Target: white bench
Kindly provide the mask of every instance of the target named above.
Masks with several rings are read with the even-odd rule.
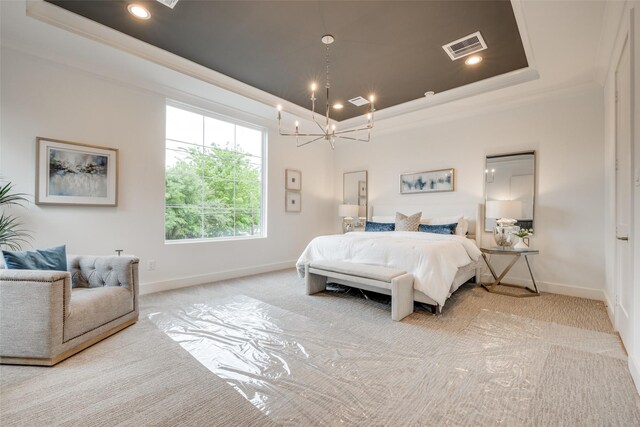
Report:
[[[381,266],[339,261],[318,261],[305,265],[305,277],[306,293],[310,295],[326,290],[327,278],[332,282],[367,290],[391,295],[392,320],[399,321],[413,312],[414,303],[413,275],[401,270]]]

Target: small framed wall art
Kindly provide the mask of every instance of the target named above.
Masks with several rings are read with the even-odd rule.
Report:
[[[422,172],[408,173],[400,174],[400,193],[405,194],[443,192],[448,192],[455,191],[455,170],[452,168]]]
[[[302,187],[301,186],[301,171],[292,169],[286,169],[285,174],[286,183],[285,188],[287,190],[297,191],[301,191]]]
[[[292,212],[297,213],[301,212],[301,192],[291,191],[286,191],[286,201],[285,212]]]
[[[42,205],[76,205],[99,206],[117,206],[118,162],[118,150],[116,149],[47,138],[38,137],[36,151],[37,155],[36,164],[36,192],[35,203]]]

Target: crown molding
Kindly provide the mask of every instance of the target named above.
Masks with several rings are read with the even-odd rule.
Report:
[[[594,79],[604,87],[610,66],[614,59],[615,48],[619,32],[623,25],[624,16],[629,3],[625,0],[623,1],[607,2],[605,5],[603,20],[594,67]]]
[[[539,79],[539,75],[537,70],[528,67],[523,69],[517,70],[504,74],[486,79],[436,94],[428,98],[427,97],[414,100],[384,109],[376,112],[376,122],[392,118],[414,112],[427,109],[456,101],[461,99],[470,97],[524,83]],[[340,125],[346,128],[356,126],[359,118],[357,117],[340,122]]]
[[[372,138],[377,135],[455,120],[460,120],[480,114],[486,114],[512,110],[521,106],[535,103],[546,102],[554,99],[577,95],[587,90],[601,90],[600,84],[592,81],[586,81],[579,84],[555,86],[540,90],[533,87],[526,91],[513,91],[509,93],[487,93],[476,96],[467,100],[443,104],[436,107],[415,112],[380,123],[376,128]]]
[[[26,0],[27,16],[109,46],[138,57],[237,94],[266,105],[281,104],[285,113],[304,120],[311,114],[310,110],[229,77],[125,34],[42,0]],[[521,35],[529,67],[453,89],[437,94],[429,99],[423,98],[380,110],[376,112],[376,121],[386,119],[483,93],[496,90],[534,80],[540,78],[537,70],[532,66],[534,59],[521,6],[521,0],[512,0],[513,9]],[[360,125],[361,116],[339,122],[343,129]]]
[[[311,113],[308,109],[304,108],[237,80],[154,46],[106,26],[42,0],[26,0],[26,12],[28,16],[57,27],[112,47],[170,69],[240,95],[263,104],[274,106],[274,118],[276,104],[282,105],[284,111],[298,117],[306,117]]]
[[[528,67],[479,81],[434,95],[428,98],[421,98],[387,108],[376,113],[376,121],[382,120],[437,106],[477,95],[536,80],[540,78],[536,63],[523,8],[523,0],[511,0],[512,7],[528,63]],[[340,122],[340,125],[348,128],[357,126],[357,117]]]

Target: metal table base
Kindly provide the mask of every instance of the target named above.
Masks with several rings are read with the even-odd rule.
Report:
[[[483,250],[482,256],[492,275],[495,280],[493,283],[483,283],[480,285],[489,292],[509,296],[520,298],[538,296],[540,295],[527,255],[539,253],[536,251],[521,252],[513,250],[486,250],[489,254],[510,255],[514,258],[499,276],[498,276],[491,265],[488,259],[484,249]],[[503,279],[521,256],[524,256],[533,285],[534,289],[524,286],[506,283],[502,283],[502,279]],[[520,294],[516,294],[498,290],[496,288],[498,285],[522,289],[529,291],[529,293]]]

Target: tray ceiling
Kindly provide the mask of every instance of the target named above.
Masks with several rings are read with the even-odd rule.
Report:
[[[341,101],[346,107],[332,116],[340,121],[362,114],[367,107],[356,107],[349,104],[348,99],[375,93],[377,110],[422,98],[427,90],[438,93],[529,66],[510,1],[352,1],[340,2],[318,1],[197,1],[181,0],[171,9],[155,1],[136,1],[149,9],[152,15],[150,20],[138,20],[127,12],[127,1],[47,1],[51,3],[303,107],[310,108],[308,87],[312,80],[324,85],[325,65],[325,50],[319,38],[326,33],[334,34],[336,41],[331,46],[331,102]],[[480,53],[484,61],[474,66],[465,65],[464,59],[451,60],[441,46],[480,30],[488,47]]]

